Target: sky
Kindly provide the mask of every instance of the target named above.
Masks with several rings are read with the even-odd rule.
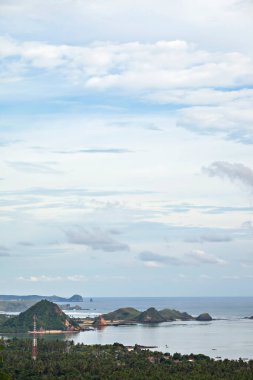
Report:
[[[253,0],[155,0],[0,0],[0,294],[33,294],[70,296],[77,292],[85,297],[96,296],[252,296],[253,272],[253,135]]]

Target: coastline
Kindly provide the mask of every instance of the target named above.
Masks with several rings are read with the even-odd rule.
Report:
[[[81,331],[79,330],[72,330],[74,331],[67,330],[69,331],[63,330],[44,330],[42,331],[35,331],[37,332],[32,331],[28,331],[28,334],[33,334],[37,335],[40,334],[38,335],[45,334],[65,334],[74,333],[78,333]]]

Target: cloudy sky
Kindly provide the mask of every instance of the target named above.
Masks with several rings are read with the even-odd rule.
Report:
[[[0,100],[1,104],[0,139],[0,293],[71,295],[76,292],[86,296],[185,296],[252,295],[253,271],[253,116],[253,0],[134,0],[0,0]]]

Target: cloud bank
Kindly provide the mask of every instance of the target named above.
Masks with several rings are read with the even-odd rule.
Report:
[[[208,166],[203,168],[204,173],[208,174],[211,178],[216,176],[222,178],[227,178],[233,182],[237,182],[241,183],[250,189],[253,190],[253,173],[252,169],[240,163],[231,163],[223,161],[217,161]]]
[[[74,229],[66,231],[66,235],[68,239],[69,243],[87,246],[95,250],[99,250],[107,252],[120,252],[129,250],[129,245],[122,243],[111,237],[109,233],[103,231],[99,228],[90,230],[80,227],[77,227]]]

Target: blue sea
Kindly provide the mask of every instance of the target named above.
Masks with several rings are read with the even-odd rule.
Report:
[[[108,326],[99,330],[86,331],[76,334],[64,336],[63,339],[72,339],[75,343],[96,344],[111,344],[118,342],[127,345],[139,344],[146,346],[156,346],[159,351],[174,353],[178,352],[187,354],[192,353],[202,353],[214,358],[245,359],[253,359],[253,320],[244,319],[253,315],[253,297],[169,297],[109,298],[93,298],[93,303],[88,299],[78,304],[87,310],[77,311],[69,311],[68,314],[76,317],[93,316],[109,312],[122,307],[134,307],[141,311],[151,307],[158,309],[169,308],[187,312],[194,316],[207,311],[215,320],[209,322],[200,322],[194,321],[184,322],[180,321],[164,323],[153,325],[115,326]],[[59,339],[59,335],[55,337]]]

